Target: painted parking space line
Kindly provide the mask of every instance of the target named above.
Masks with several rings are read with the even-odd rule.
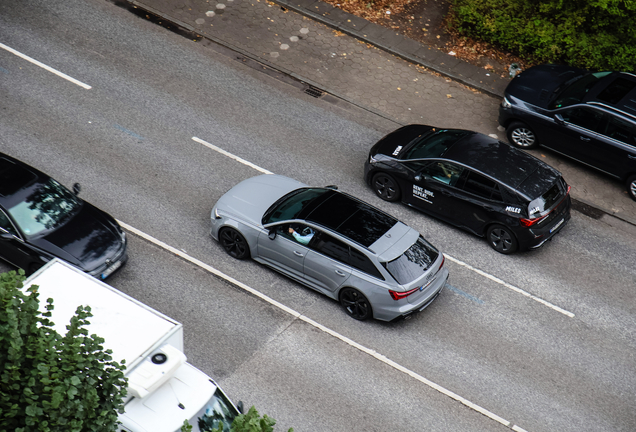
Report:
[[[484,301],[465,292],[455,287],[447,282],[446,284],[446,288],[476,303],[480,304],[484,304]]]
[[[451,261],[464,267],[486,278],[515,292],[531,299],[571,318],[575,317],[575,314],[551,303],[545,300],[511,284],[506,282],[499,278],[451,256],[445,254],[443,255]],[[247,161],[199,138],[193,136],[193,140],[201,144],[226,156],[266,174],[273,174],[273,173]]]
[[[294,310],[251,287],[176,248],[169,245],[119,220],[117,222],[125,229],[131,233],[177,256],[182,259],[207,271],[235,286],[242,289],[291,315],[294,319],[298,319],[312,326],[360,351],[424,384],[429,387],[479,413],[517,432],[528,432],[500,416],[470,401],[450,390],[405,367],[374,350],[366,347],[343,335]]]
[[[77,85],[86,89],[91,89],[92,87],[55,69],[40,62],[20,52],[1,43],[0,44],[0,48],[4,49],[50,72]]]

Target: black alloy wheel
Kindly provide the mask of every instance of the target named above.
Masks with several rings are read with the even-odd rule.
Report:
[[[631,198],[636,201],[636,175],[631,175],[627,180],[626,184],[628,193]]]
[[[533,130],[524,123],[516,121],[510,124],[507,129],[507,133],[508,141],[513,145],[519,148],[526,149],[538,148],[539,142]]]
[[[493,225],[488,228],[486,236],[490,246],[498,252],[504,254],[510,254],[515,252],[518,247],[518,242],[511,230],[502,225]]]
[[[234,258],[241,260],[247,258],[249,255],[249,247],[244,237],[239,232],[232,228],[223,228],[219,235],[220,242],[225,251]]]
[[[372,309],[366,297],[356,289],[347,287],[342,290],[340,294],[340,302],[349,316],[357,320],[364,321],[372,316]]]
[[[376,194],[382,199],[386,201],[392,202],[397,201],[400,197],[400,190],[398,185],[396,181],[389,175],[385,173],[379,173],[374,176],[372,182],[373,188]]]

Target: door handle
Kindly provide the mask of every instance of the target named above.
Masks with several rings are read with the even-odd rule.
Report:
[[[301,252],[295,251],[293,251],[294,254],[300,257],[302,257],[305,255]]]
[[[580,138],[582,141],[589,142],[591,139],[587,137],[581,136],[580,137]]]
[[[343,277],[347,275],[343,272],[339,270],[335,270],[335,273],[338,275]]]

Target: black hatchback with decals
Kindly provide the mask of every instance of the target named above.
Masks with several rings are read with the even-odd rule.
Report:
[[[408,125],[390,133],[373,146],[365,165],[365,180],[374,190],[379,197],[387,201],[400,201],[422,211],[487,239],[490,245],[500,253],[509,254],[519,250],[539,248],[565,226],[570,218],[570,188],[557,170],[534,157],[486,135],[466,130],[437,128],[423,125]]]

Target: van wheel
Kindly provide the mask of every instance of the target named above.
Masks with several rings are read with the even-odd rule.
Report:
[[[225,251],[234,258],[241,260],[247,258],[250,253],[248,244],[244,237],[236,230],[232,228],[223,228],[219,235],[220,242]]]
[[[510,124],[507,129],[507,133],[508,141],[513,145],[519,148],[526,149],[538,148],[539,142],[533,130],[529,126],[524,123],[516,121]]]
[[[382,199],[386,201],[392,202],[397,201],[400,197],[400,190],[398,185],[396,181],[390,175],[381,172],[377,174],[373,177],[372,184],[374,190],[377,195]]]
[[[518,242],[513,232],[509,229],[502,225],[493,225],[488,228],[486,237],[491,247],[501,254],[513,254],[518,248]]]
[[[353,288],[347,287],[342,290],[340,294],[340,302],[348,315],[357,320],[363,321],[372,316],[372,311],[370,303],[364,295],[359,291]]]
[[[630,197],[634,200],[636,200],[636,175],[631,175],[627,180],[626,184],[628,193]]]

